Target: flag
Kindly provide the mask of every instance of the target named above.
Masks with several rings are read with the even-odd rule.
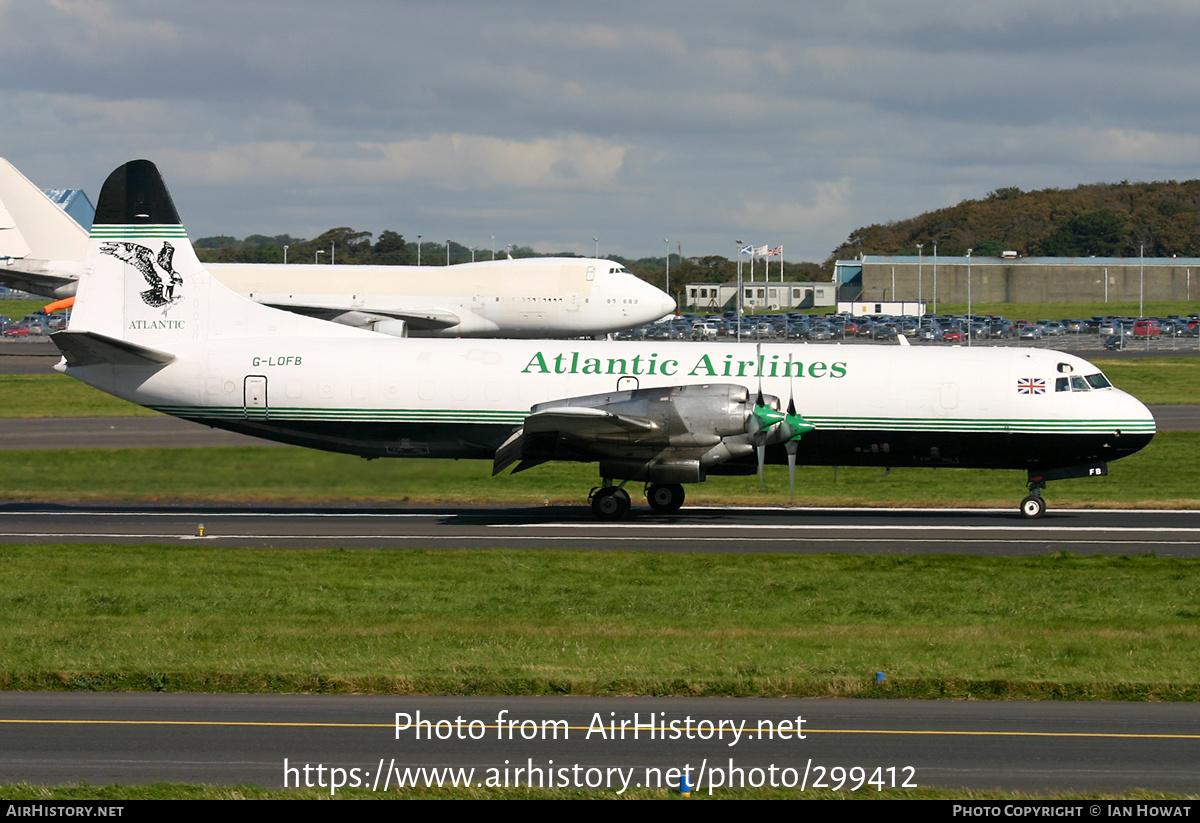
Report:
[[[1044,394],[1046,386],[1043,378],[1024,378],[1018,380],[1017,389],[1019,394],[1029,395],[1040,394]]]
[[[748,245],[743,248],[739,249],[739,254],[754,254],[754,250],[753,247]]]
[[[782,246],[770,250],[766,254],[766,256],[778,256],[782,255]]]

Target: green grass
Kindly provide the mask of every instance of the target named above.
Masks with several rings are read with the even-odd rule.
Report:
[[[0,300],[0,315],[7,316],[12,320],[18,322],[29,314],[40,313],[46,305],[56,301],[56,297],[32,300]]]
[[[1033,304],[1017,303],[972,303],[971,313],[979,315],[1000,315],[1012,320],[1065,319],[1088,319],[1094,316],[1139,316],[1139,305],[1137,301],[1114,302],[1105,303],[1037,303]],[[1173,314],[1184,316],[1200,311],[1200,303],[1193,301],[1149,301],[1144,303],[1141,316],[1157,316],[1166,317]],[[938,314],[967,314],[967,303],[938,302]],[[929,308],[932,313],[932,301]]]
[[[132,417],[161,416],[158,413],[107,394],[67,376],[55,373],[51,374],[0,374],[0,418],[64,418],[87,417]]]
[[[1200,358],[1182,357],[1155,357],[1134,360],[1126,359],[1096,359],[1091,361],[1103,371],[1113,384],[1133,395],[1146,404],[1200,404]]]
[[[0,500],[77,501],[83,500],[254,501],[313,501],[450,502],[505,501],[539,503],[546,501],[584,504],[588,491],[599,482],[595,464],[549,463],[519,474],[491,477],[491,461],[412,459],[363,460],[356,457],[298,448],[255,448],[217,447],[194,449],[81,449],[5,451],[0,483]],[[840,468],[800,466],[797,472],[796,505],[964,505],[1014,507],[1024,494],[1024,472],[925,468],[894,469],[888,476],[876,468]],[[1047,495],[1050,506],[1200,508],[1200,433],[1160,433],[1144,451],[1111,464],[1107,478],[1083,478],[1051,483]],[[705,484],[687,486],[688,504],[789,504],[786,466],[768,466],[766,491],[760,491],[756,477],[712,477]],[[639,506],[640,485],[631,483],[630,490]]]
[[[434,800],[478,799],[503,800],[682,800],[677,793],[663,789],[630,788],[619,796],[614,790],[546,789],[527,787],[493,788],[453,788],[423,787],[377,792],[361,789],[341,789],[333,797],[329,789],[270,789],[254,786],[221,787],[164,783],[141,786],[106,785],[94,786],[87,784],[46,787],[22,783],[0,787],[0,800],[14,801],[129,800],[337,800],[421,799]],[[700,791],[693,794],[690,800],[756,800],[773,799],[810,800],[999,800],[1049,802],[1072,800],[1136,800],[1149,802],[1173,800],[1194,800],[1199,796],[1138,790],[1120,793],[1056,794],[1039,796],[1015,792],[941,789],[935,788],[876,791],[872,788],[851,792],[833,792],[825,789],[765,788],[757,789]]]
[[[19,689],[526,694],[643,694],[1154,699],[1200,699],[1200,561],[1146,557],[1042,557],[695,555],[566,551],[270,551],[192,546],[9,545],[0,547],[0,688]],[[872,678],[880,670],[889,676],[881,687]]]

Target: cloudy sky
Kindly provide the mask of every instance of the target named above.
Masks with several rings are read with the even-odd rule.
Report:
[[[0,153],[42,187],[84,188],[94,199],[106,174],[126,160],[144,156],[160,166],[191,236],[289,233],[307,238],[336,225],[478,245],[516,243],[547,251],[601,252],[631,257],[656,256],[682,242],[684,255],[734,254],[735,240],[784,246],[788,260],[822,260],[857,226],[905,218],[1007,186],[1068,188],[1082,183],[1195,178],[1200,157],[1200,4],[1192,0],[1008,0],[986,4],[947,0],[789,0],[642,2],[302,0],[0,0]]]

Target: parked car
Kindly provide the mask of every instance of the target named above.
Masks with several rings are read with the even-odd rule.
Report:
[[[1160,337],[1162,333],[1162,329],[1160,321],[1151,319],[1139,319],[1134,323],[1132,335],[1135,337],[1146,339],[1154,337]]]

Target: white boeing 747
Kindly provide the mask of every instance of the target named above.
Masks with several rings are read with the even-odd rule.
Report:
[[[641,482],[653,510],[671,513],[683,504],[683,486],[716,474],[752,474],[761,461],[828,465],[958,467],[1025,470],[1030,491],[1020,508],[1030,518],[1045,512],[1041,491],[1053,479],[1105,475],[1108,462],[1134,453],[1151,441],[1156,425],[1145,405],[1111,385],[1096,367],[1073,355],[1034,349],[772,345],[768,352],[752,344],[407,339],[385,336],[270,308],[231,293],[198,262],[155,165],[140,159],[115,170],[102,187],[70,328],[52,336],[63,355],[59,370],[121,398],[196,422],[293,444],[372,457],[491,458],[496,471],[517,463],[518,470],[553,460],[598,462],[602,483],[589,499],[598,518],[622,518],[632,505],[626,485]]]
[[[675,311],[675,303],[667,294],[633,275],[619,263],[602,259],[551,257],[487,261],[443,267],[238,264],[207,264],[207,269],[229,288],[258,302],[315,317],[396,336],[540,338],[598,336],[649,323]],[[0,158],[0,284],[59,300],[75,295],[89,234],[8,162]]]

